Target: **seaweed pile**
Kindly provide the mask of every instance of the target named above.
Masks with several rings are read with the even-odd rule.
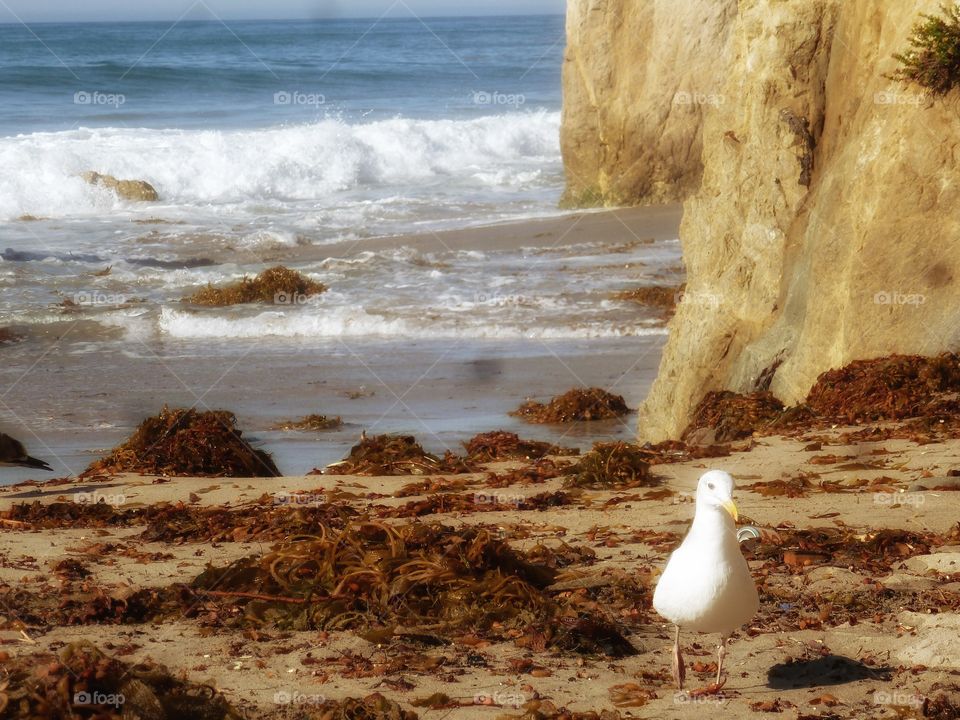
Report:
[[[301,303],[305,298],[323,293],[328,289],[321,283],[311,280],[300,273],[282,266],[277,266],[263,271],[253,279],[245,278],[234,284],[221,288],[208,286],[194,293],[186,300],[194,305],[215,306],[224,306],[251,303],[267,303],[289,305]]]
[[[510,414],[531,423],[542,424],[552,424],[579,421],[592,421],[619,418],[630,412],[622,396],[614,395],[600,388],[588,388],[586,389],[574,389],[554,398],[547,404],[528,401]]]
[[[280,473],[269,454],[255,449],[243,438],[234,415],[227,411],[198,411],[194,409],[170,409],[165,406],[157,416],[145,419],[128,440],[112,450],[108,456],[92,463],[83,476],[124,473],[157,474],[175,476],[278,477]]]
[[[297,720],[418,720],[419,716],[413,711],[403,709],[399,704],[377,692],[363,698],[347,698],[341,701],[327,700],[321,703],[298,705],[295,716]],[[281,709],[267,717],[288,720],[292,717],[288,709]]]
[[[659,483],[649,472],[648,454],[641,448],[632,444],[621,442],[606,443],[598,442],[580,461],[569,470],[569,475],[564,482],[564,486],[594,489],[626,489],[644,486],[652,486]]]
[[[911,355],[894,355],[878,359],[855,361],[842,368],[827,371],[820,375],[807,397],[807,405],[822,418],[851,423],[882,420],[897,420],[946,412],[955,413],[960,407],[956,396],[960,391],[960,355],[946,353],[935,357]]]
[[[98,720],[118,720],[130,718],[150,718],[154,720],[239,720],[242,716],[212,687],[191,684],[174,676],[167,668],[148,662],[134,666],[109,657],[89,643],[75,643],[62,648],[57,655],[42,653],[18,656],[4,660],[0,682],[0,720],[25,720],[39,718],[54,720],[72,720],[79,717],[94,717]]]
[[[708,429],[713,431],[713,442],[725,443],[748,438],[758,429],[778,418],[784,410],[784,405],[768,391],[761,391],[745,395],[741,395],[728,391],[714,391],[708,393],[698,405],[688,426],[680,438],[685,441],[693,439],[701,430]]]
[[[315,470],[312,474],[322,474],[376,476],[443,474],[458,474],[476,472],[477,468],[470,462],[448,451],[443,458],[426,452],[413,436],[402,436],[380,435],[372,437],[364,436],[358,444],[352,447],[347,458],[329,466],[323,472]]]
[[[468,456],[470,460],[480,463],[505,460],[538,460],[547,455],[572,455],[579,454],[579,450],[566,448],[539,441],[522,440],[517,434],[501,430],[478,434],[464,444]]]
[[[613,624],[571,602],[560,602],[546,592],[558,571],[513,549],[484,527],[474,527],[457,530],[440,524],[412,523],[398,526],[369,520],[282,544],[266,555],[242,559],[225,568],[210,568],[194,580],[191,589],[199,595],[232,596],[231,611],[242,607],[244,626],[327,630],[411,628],[449,638],[470,634],[487,638],[514,639],[537,634],[544,645],[621,656],[635,652]],[[540,548],[537,560],[550,551]]]
[[[340,416],[333,417],[317,414],[312,414],[298,420],[289,420],[280,422],[274,425],[271,429],[275,430],[290,431],[321,431],[339,428],[343,425],[343,420]]]
[[[202,507],[163,503],[142,508],[120,509],[103,503],[89,504],[62,502],[43,504],[38,502],[13,504],[8,511],[0,512],[0,517],[8,522],[10,527],[20,527],[25,530],[45,529],[127,527],[147,525],[139,538],[147,542],[239,542],[275,540],[298,534],[313,534],[330,525],[341,525],[358,514],[349,505],[328,503],[299,506],[293,500],[288,504],[278,504],[277,498],[267,497],[257,504],[233,510],[223,507]]]

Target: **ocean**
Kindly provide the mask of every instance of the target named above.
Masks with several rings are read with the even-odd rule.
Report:
[[[441,450],[477,425],[462,404],[438,413],[432,426],[391,385],[412,365],[428,372],[437,359],[469,365],[479,358],[549,359],[582,356],[604,340],[629,360],[638,337],[662,343],[663,320],[609,294],[641,283],[640,266],[676,275],[680,249],[675,241],[648,243],[627,233],[617,246],[579,234],[510,245],[456,244],[456,231],[557,217],[564,179],[559,139],[564,21],[561,16],[530,17],[304,21],[0,25],[0,324],[22,341],[0,345],[5,357],[0,405],[3,427],[36,451],[60,458],[58,470],[74,472],[164,403],[229,406],[276,453],[293,440],[267,432],[270,419],[333,408],[356,416],[322,458],[291,456],[291,473],[335,458],[360,429],[427,432],[425,443]],[[330,286],[329,292],[294,307],[195,308],[182,299],[200,287],[234,281],[282,262]],[[381,388],[369,409],[302,392],[317,364],[331,363],[323,372],[341,376],[345,365],[363,369],[353,384]],[[151,183],[160,195],[159,202],[130,203],[80,177],[87,170]],[[246,383],[239,395],[203,372],[208,367],[241,376],[247,363]],[[579,382],[569,375],[553,383],[558,393]],[[277,381],[278,366],[305,382]],[[415,238],[440,239],[427,247]],[[523,398],[503,397],[504,407]]]

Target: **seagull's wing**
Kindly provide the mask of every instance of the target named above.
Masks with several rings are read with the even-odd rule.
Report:
[[[19,466],[50,471],[54,470],[48,463],[28,455],[23,444],[17,440],[5,434],[0,433],[0,464],[14,466]]]

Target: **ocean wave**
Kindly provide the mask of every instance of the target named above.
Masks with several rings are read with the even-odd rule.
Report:
[[[494,321],[457,322],[453,321],[425,322],[399,317],[386,317],[355,308],[335,307],[318,309],[316,313],[297,311],[269,311],[246,317],[228,317],[163,308],[158,321],[161,334],[180,339],[246,339],[266,337],[309,337],[318,338],[389,337],[499,339],[577,339],[667,335],[666,327],[624,326],[607,323],[581,323],[570,327],[557,325],[535,327],[498,323]]]
[[[544,165],[559,162],[559,112],[538,111],[464,120],[420,120],[400,118],[351,125],[333,117],[311,124],[257,130],[207,131],[128,129],[84,129],[55,133],[38,133],[0,139],[0,218],[12,219],[25,215],[53,218],[95,215],[126,207],[109,192],[86,184],[78,175],[89,169],[121,178],[146,180],[156,187],[165,205],[196,207],[257,203],[271,205],[306,202],[324,206],[341,193],[368,189],[382,195],[386,187],[433,187],[444,193],[459,189],[508,190],[536,182]]]

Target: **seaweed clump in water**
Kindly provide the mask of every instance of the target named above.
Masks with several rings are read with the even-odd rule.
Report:
[[[692,420],[682,435],[683,441],[692,440],[696,431],[713,430],[712,441],[722,443],[749,438],[756,430],[773,422],[783,413],[784,405],[768,391],[763,391],[742,395],[729,391],[715,391],[707,393],[694,411]]]
[[[251,303],[270,303],[284,305],[293,305],[302,302],[306,298],[326,292],[327,287],[321,283],[312,280],[298,272],[282,266],[277,266],[263,271],[253,279],[244,278],[238,282],[223,288],[208,286],[196,292],[186,300],[190,303],[207,306],[224,306]]]
[[[280,422],[273,426],[273,430],[294,431],[321,431],[339,428],[343,425],[343,421],[341,417],[329,417],[325,415],[315,414],[311,414],[299,420],[289,420]]]
[[[326,468],[323,474],[379,476],[442,474],[456,474],[476,472],[476,468],[462,458],[448,451],[443,458],[426,452],[414,437],[385,435],[370,437],[364,435],[359,443],[352,447],[347,458]],[[317,470],[312,474],[319,474]]]
[[[653,486],[659,483],[649,472],[649,454],[637,446],[622,442],[604,443],[600,442],[575,465],[569,471],[569,477],[564,481],[564,486],[594,489],[625,489],[643,486]]]
[[[198,411],[194,409],[170,409],[165,406],[157,416],[145,419],[130,438],[107,456],[95,462],[85,471],[84,475],[121,473],[158,474],[177,476],[274,477],[279,477],[280,473],[269,454],[253,448],[243,437],[236,425],[236,417],[228,411]]]
[[[853,362],[843,367],[822,373],[808,395],[806,404],[821,417],[846,422],[855,423],[865,420],[895,420],[958,410],[956,395],[960,390],[960,356],[951,352],[934,357],[911,355],[892,355],[888,357]]]
[[[630,412],[622,396],[614,395],[600,388],[590,388],[586,389],[574,389],[554,398],[547,404],[528,401],[511,414],[531,423],[545,424],[600,420],[622,417]]]
[[[35,653],[6,659],[3,664],[3,677],[0,683],[0,717],[11,720],[45,718],[66,720],[79,717],[95,717],[99,720],[120,720],[124,718],[153,718],[157,720],[239,720],[242,716],[212,687],[193,685],[173,676],[168,669],[149,661],[133,666],[107,656],[88,642],[69,644],[57,654]]]

